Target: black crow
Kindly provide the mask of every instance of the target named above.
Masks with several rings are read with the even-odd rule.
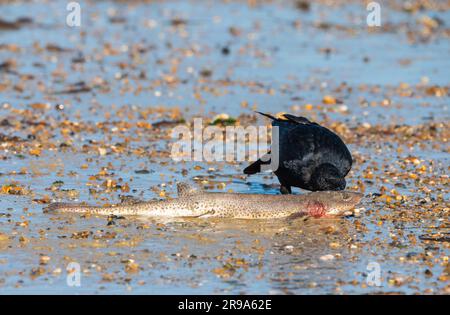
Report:
[[[338,135],[326,128],[303,117],[299,117],[288,114],[283,114],[284,119],[277,118],[270,115],[258,112],[263,115],[272,119],[272,126],[279,128],[278,161],[278,167],[274,172],[278,178],[281,185],[280,190],[282,194],[290,194],[292,186],[312,191],[333,190],[344,190],[346,186],[345,177],[351,169],[352,163],[352,157],[347,147]],[[272,147],[270,152],[243,170],[245,174],[254,174],[261,171],[261,165],[269,165],[271,162],[270,157],[275,149]]]

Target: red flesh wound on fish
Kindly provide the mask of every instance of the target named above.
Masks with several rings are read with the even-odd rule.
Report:
[[[315,218],[319,218],[325,216],[326,214],[326,210],[324,204],[320,202],[314,201],[310,201],[312,202],[308,202],[307,207],[309,214]]]

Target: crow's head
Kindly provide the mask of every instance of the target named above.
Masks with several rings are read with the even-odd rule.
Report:
[[[322,164],[314,171],[311,177],[311,186],[314,191],[319,191],[330,190],[335,191],[344,190],[346,186],[346,182],[344,177],[339,171],[336,167],[330,164]]]

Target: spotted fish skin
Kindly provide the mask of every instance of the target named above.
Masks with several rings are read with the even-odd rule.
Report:
[[[137,216],[160,217],[218,217],[244,219],[273,219],[286,217],[307,215],[317,217],[329,215],[340,215],[348,211],[360,202],[362,194],[346,191],[326,191],[316,192],[300,195],[239,194],[233,193],[210,193],[196,190],[183,182],[177,185],[179,198],[107,207],[87,206],[79,204],[55,203],[50,204],[44,211],[49,212],[89,213],[103,215]]]

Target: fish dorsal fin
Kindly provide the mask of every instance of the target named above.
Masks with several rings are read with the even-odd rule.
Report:
[[[186,183],[180,182],[182,183],[177,183],[177,192],[179,197],[184,197],[200,193],[200,190],[197,189]]]

